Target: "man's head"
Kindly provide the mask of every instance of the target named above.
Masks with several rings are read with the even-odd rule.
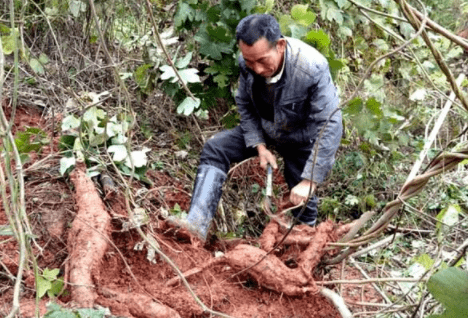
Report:
[[[277,74],[281,68],[283,61],[286,44],[286,40],[282,38],[279,25],[275,18],[267,14],[255,14],[246,17],[240,21],[236,29],[236,38],[247,66],[257,74],[263,77],[271,77]]]

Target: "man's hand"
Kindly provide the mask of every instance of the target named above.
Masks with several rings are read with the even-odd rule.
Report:
[[[310,187],[312,186],[312,193],[315,192],[316,188],[316,184],[312,181],[311,180],[303,179],[300,183],[295,186],[291,191],[290,198],[290,202],[291,202],[295,205],[297,205],[306,201],[308,197]]]
[[[260,165],[263,169],[267,169],[267,164],[269,164],[274,168],[272,169],[277,169],[276,157],[267,149],[265,145],[261,144],[257,146],[258,155],[260,160]]]

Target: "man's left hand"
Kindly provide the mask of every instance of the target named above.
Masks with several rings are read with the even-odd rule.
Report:
[[[312,187],[312,193],[315,192],[316,188],[316,184],[312,181],[310,180],[304,179],[291,190],[290,198],[290,202],[291,202],[295,205],[297,205],[306,201],[308,197],[309,193],[310,187]]]

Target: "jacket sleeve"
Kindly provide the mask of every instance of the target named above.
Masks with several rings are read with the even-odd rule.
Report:
[[[322,183],[331,169],[335,161],[335,154],[340,144],[342,133],[342,119],[341,110],[337,110],[339,99],[336,88],[332,80],[327,61],[325,59],[317,65],[317,69],[314,73],[314,83],[309,89],[309,100],[311,112],[310,117],[313,127],[312,127],[315,144],[307,161],[301,176],[304,179],[311,179],[313,168],[313,181],[318,184]],[[315,166],[313,164],[317,145],[317,153]],[[321,137],[320,132],[325,125],[325,127]]]
[[[244,137],[245,141],[247,147],[254,147],[257,145],[265,142],[262,131],[261,125],[261,121],[259,116],[256,112],[253,107],[253,102],[248,92],[247,85],[247,78],[248,74],[246,70],[241,67],[240,70],[240,80],[239,87],[237,93],[235,97],[236,102],[241,118],[240,125],[244,133]]]

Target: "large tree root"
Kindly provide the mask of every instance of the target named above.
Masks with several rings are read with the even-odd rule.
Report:
[[[98,296],[97,292],[99,279],[98,275],[101,262],[108,247],[110,223],[110,217],[91,179],[86,176],[86,168],[83,162],[78,164],[70,176],[75,188],[75,195],[78,211],[68,238],[68,244],[70,259],[68,265],[68,277],[72,286],[71,290],[72,300],[79,307],[92,308]],[[139,294],[127,294],[105,290],[100,290],[100,294],[121,303],[125,303],[131,315],[138,318],[180,318],[179,314],[169,307],[154,302],[150,297]]]
[[[137,318],[180,318],[180,315],[174,310],[164,305],[156,303],[149,297],[143,294],[139,294],[131,293],[133,294],[124,293],[108,289],[102,289],[98,292],[105,298],[117,302],[121,305],[128,309],[129,313],[133,316]]]
[[[78,210],[68,238],[68,246],[70,258],[68,265],[68,274],[69,280],[72,285],[71,290],[72,299],[78,306],[88,308],[92,307],[97,296],[95,288],[95,284],[98,280],[95,276],[98,272],[99,265],[108,247],[108,233],[110,226],[110,217],[106,211],[103,203],[96,190],[92,181],[86,174],[86,167],[84,163],[80,162],[73,171],[70,176],[75,188],[75,197]]]
[[[200,268],[194,268],[183,275],[187,277],[198,273],[210,267],[220,264],[228,264],[236,270],[241,271],[245,270],[263,287],[288,295],[294,296],[301,295],[309,291],[314,293],[319,292],[312,277],[312,272],[322,257],[326,252],[325,248],[328,241],[336,241],[335,229],[332,222],[327,221],[322,223],[315,229],[311,229],[304,228],[303,234],[309,237],[307,247],[300,255],[298,259],[298,267],[293,269],[289,268],[277,257],[273,254],[267,255],[267,251],[258,248],[253,246],[242,244],[237,246],[222,257],[212,260]],[[270,247],[277,241],[270,238],[276,236],[275,229],[278,230],[278,226],[269,224],[267,228],[268,234],[263,236],[262,243]],[[166,283],[170,286],[175,284],[181,279],[177,276]]]

